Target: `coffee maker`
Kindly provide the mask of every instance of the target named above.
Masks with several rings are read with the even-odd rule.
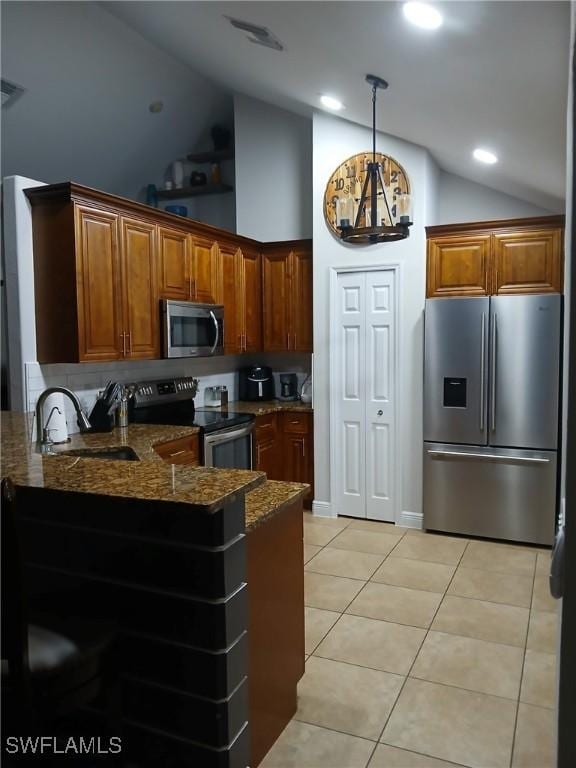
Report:
[[[239,369],[239,394],[240,400],[253,401],[266,401],[274,399],[275,395],[274,379],[272,369],[266,366],[250,366]]]
[[[279,399],[286,400],[298,400],[298,381],[296,373],[279,373],[280,389]]]

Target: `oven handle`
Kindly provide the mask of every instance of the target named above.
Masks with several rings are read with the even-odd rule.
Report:
[[[209,313],[213,321],[215,327],[216,333],[216,337],[215,342],[210,351],[210,355],[213,355],[219,343],[219,327],[218,322],[214,313],[211,309]]]
[[[250,435],[254,429],[254,424],[252,423],[247,426],[243,426],[239,428],[235,427],[231,427],[225,430],[219,430],[212,434],[205,435],[204,442],[211,445],[216,445],[246,436]]]

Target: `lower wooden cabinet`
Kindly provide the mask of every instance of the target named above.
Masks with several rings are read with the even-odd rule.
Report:
[[[194,435],[155,445],[154,449],[159,456],[166,462],[172,464],[197,466],[199,463],[199,440],[198,435]]]
[[[313,468],[313,413],[291,412],[283,412],[257,417],[255,428],[256,456],[256,469],[266,472],[268,479],[307,483],[311,485],[311,490],[305,499],[305,504],[309,506],[313,498],[314,473]]]

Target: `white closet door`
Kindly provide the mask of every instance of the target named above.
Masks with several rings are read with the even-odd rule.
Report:
[[[338,274],[335,302],[331,316],[334,326],[334,363],[331,380],[334,421],[331,430],[333,445],[333,496],[332,503],[336,514],[394,522],[396,510],[394,484],[396,458],[394,454],[396,406],[395,379],[395,332],[396,302],[393,270]]]
[[[394,457],[396,396],[394,391],[395,331],[394,325],[395,311],[394,271],[366,272],[365,315],[366,363],[365,368],[366,438],[366,514],[368,518],[393,522],[395,518],[394,489],[395,461]]]
[[[364,380],[365,362],[365,275],[361,273],[338,274],[337,296],[333,316],[336,325],[335,362],[331,396],[335,399],[336,422],[331,431],[331,438],[334,442],[335,471],[336,507],[337,514],[366,518],[365,446],[365,384]]]

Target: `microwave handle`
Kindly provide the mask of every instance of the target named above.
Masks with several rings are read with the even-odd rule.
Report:
[[[209,313],[212,319],[215,327],[216,335],[214,344],[211,349],[210,354],[213,354],[217,347],[219,343],[219,327],[218,322],[214,313],[211,309]]]

